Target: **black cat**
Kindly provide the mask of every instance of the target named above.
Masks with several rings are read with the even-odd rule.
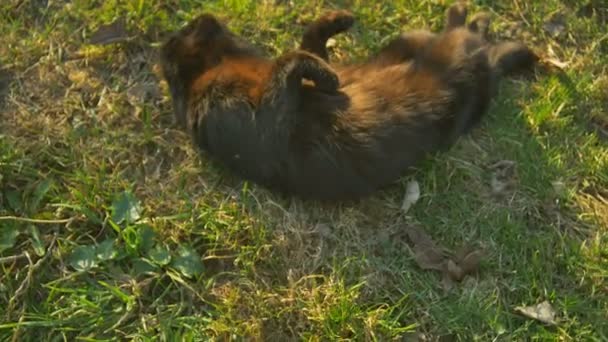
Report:
[[[501,76],[534,65],[537,58],[531,50],[519,43],[491,44],[486,40],[489,22],[488,15],[478,14],[466,25],[466,7],[455,5],[448,9],[445,29],[439,34],[422,31],[407,33],[394,40],[365,63],[333,67],[328,64],[325,43],[330,36],[346,30],[353,24],[353,17],[345,11],[332,12],[310,25],[304,34],[300,50],[288,53],[275,59],[266,58],[250,45],[232,33],[212,15],[203,14],[173,35],[162,47],[161,62],[164,76],[170,88],[176,118],[191,134],[196,145],[243,177],[283,193],[311,199],[336,200],[359,198],[395,181],[430,152],[448,148],[461,136],[475,126],[486,112]]]

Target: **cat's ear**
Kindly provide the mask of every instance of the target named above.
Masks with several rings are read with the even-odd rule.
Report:
[[[455,28],[464,26],[465,25],[468,12],[467,8],[464,4],[460,3],[456,3],[451,6],[447,9],[445,14],[446,18],[445,30],[450,30]]]
[[[216,17],[211,14],[206,13],[200,15],[190,22],[189,24],[179,31],[178,36],[182,39],[183,48],[186,50],[197,50],[197,48],[204,46],[226,33],[227,29]]]

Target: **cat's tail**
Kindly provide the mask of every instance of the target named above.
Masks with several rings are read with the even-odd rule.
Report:
[[[498,76],[508,76],[520,73],[531,71],[537,63],[539,59],[537,55],[533,51],[523,44],[518,42],[504,42],[491,46],[489,49],[488,56],[490,65],[497,75]]]

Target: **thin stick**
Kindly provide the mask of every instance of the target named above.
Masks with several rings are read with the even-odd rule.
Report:
[[[28,257],[24,254],[19,254],[21,255],[16,255],[4,257],[0,257],[0,264],[4,264],[13,262],[17,260],[22,259]]]
[[[28,259],[29,265],[27,274],[20,286],[15,292],[13,296],[11,297],[7,306],[6,318],[9,319],[12,313],[14,306],[21,295],[25,293],[29,287],[33,278],[35,272],[50,256],[55,245],[57,239],[57,235],[55,234],[49,246],[46,251],[46,254],[42,257],[34,264],[28,252],[24,252],[25,257]]]
[[[0,216],[0,221],[14,221],[30,223],[45,224],[59,224],[68,223],[74,220],[75,220],[75,218],[61,219],[52,220],[38,219],[26,218],[22,217],[10,216]]]

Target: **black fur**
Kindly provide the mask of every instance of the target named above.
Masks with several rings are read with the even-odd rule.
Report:
[[[536,57],[527,47],[516,43],[489,44],[486,39],[489,22],[487,15],[479,15],[466,27],[466,9],[458,4],[448,9],[445,30],[438,34],[422,31],[407,33],[394,40],[366,63],[333,67],[328,64],[325,43],[330,36],[348,29],[354,21],[348,12],[332,12],[311,25],[305,32],[300,50],[288,53],[274,60],[262,56],[235,36],[212,15],[203,15],[172,36],[162,48],[162,67],[172,95],[177,120],[191,132],[195,144],[245,178],[287,194],[307,198],[331,200],[359,198],[395,181],[429,153],[450,147],[454,141],[475,126],[486,112],[501,76],[534,64]]]

